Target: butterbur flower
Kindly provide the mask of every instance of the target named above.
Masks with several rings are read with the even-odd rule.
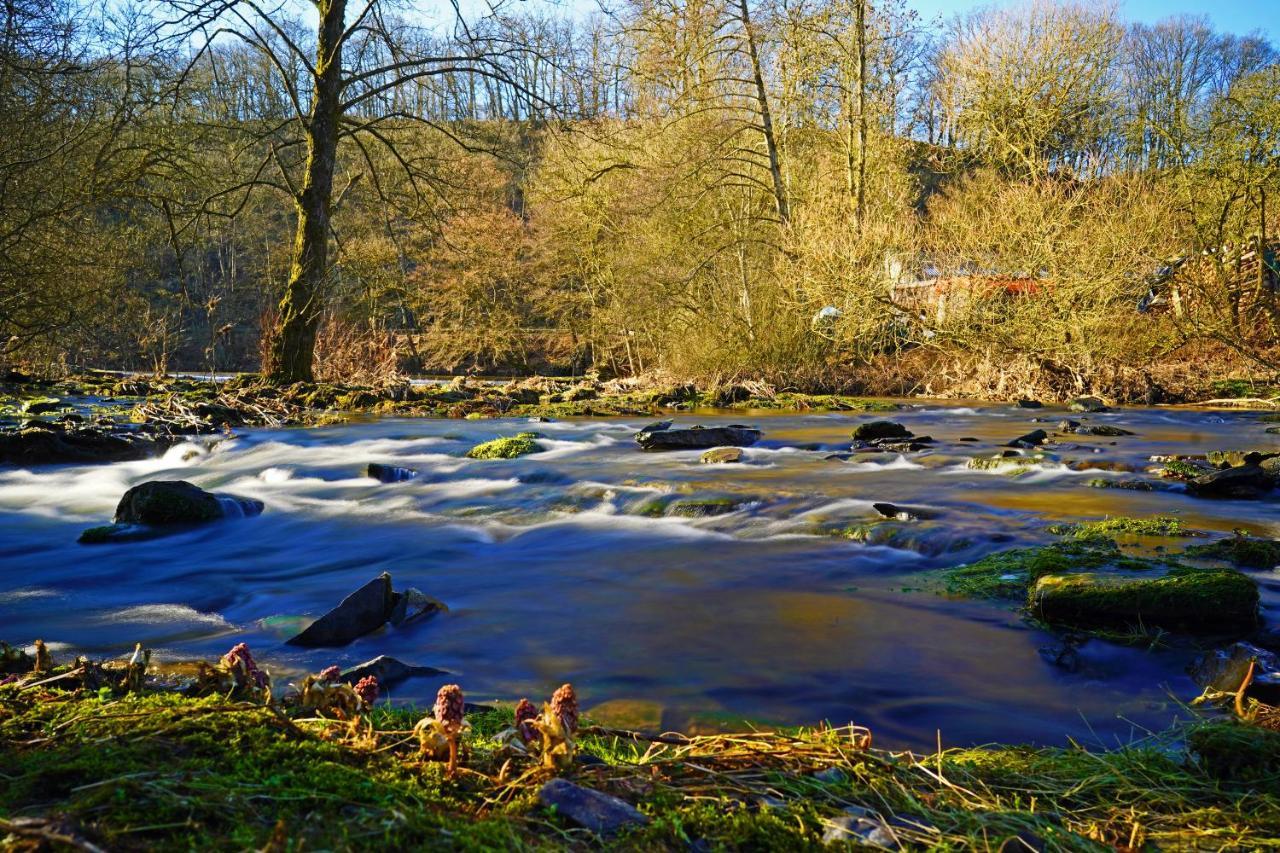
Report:
[[[565,683],[553,693],[550,702],[551,711],[560,718],[565,729],[571,735],[575,734],[578,727],[579,715],[577,698],[573,686],[569,683]]]
[[[370,675],[359,680],[354,686],[353,690],[366,708],[373,706],[379,695],[379,683],[375,676]]]
[[[515,708],[515,729],[520,739],[526,746],[533,742],[537,736],[534,722],[537,718],[537,711],[534,705],[527,699],[522,698]]]
[[[54,665],[50,654],[45,643],[42,639],[37,639],[34,644],[35,648],[35,655],[34,672],[39,673],[45,673],[51,671]]]
[[[233,647],[221,660],[222,667],[234,676],[237,688],[246,689],[252,692],[269,692],[270,688],[269,678],[265,672],[258,668],[246,643],[242,642]]]
[[[467,726],[464,716],[466,703],[461,689],[456,683],[440,687],[435,702],[432,717],[422,719],[414,729],[418,735],[422,752],[438,758],[447,751],[448,764],[447,775],[452,776],[456,771],[458,752],[458,738]]]
[[[341,671],[338,666],[334,665],[326,668],[320,672],[318,680],[322,682],[334,683],[340,681]]]

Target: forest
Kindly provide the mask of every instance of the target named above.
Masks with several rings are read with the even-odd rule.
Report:
[[[86,367],[213,372],[261,371],[282,380],[432,374],[633,376],[658,371],[689,379],[754,378],[805,389],[992,392],[1007,377],[1042,376],[1065,387],[1156,399],[1187,378],[1277,370],[1276,192],[1280,183],[1280,55],[1263,36],[1216,33],[1204,18],[1129,24],[1113,6],[1041,1],[926,21],[901,0],[636,0],[587,12],[512,3],[436,20],[418,8],[335,0],[303,5],[171,0],[114,5],[17,0],[4,5],[0,65],[0,289],[0,362],[46,372]]]

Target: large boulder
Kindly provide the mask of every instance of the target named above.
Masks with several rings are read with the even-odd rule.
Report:
[[[1069,401],[1068,406],[1069,410],[1075,412],[1088,413],[1107,412],[1109,409],[1104,400],[1097,397],[1089,396],[1081,396],[1073,399]]]
[[[763,435],[759,429],[738,425],[731,425],[724,427],[708,427],[696,426],[686,429],[665,429],[637,432],[635,439],[642,449],[647,451],[705,449],[723,446],[743,447],[752,445]]]
[[[513,436],[495,439],[475,446],[466,453],[467,458],[488,460],[499,459],[511,459],[530,454],[540,452],[545,448],[534,440],[540,436],[534,433],[524,432]]]
[[[1135,626],[1157,627],[1194,633],[1225,633],[1246,634],[1255,627],[1258,617],[1259,592],[1256,584],[1244,574],[1233,570],[1176,568],[1161,577],[1085,572],[1070,574],[1049,574],[1038,578],[1030,592],[1028,606],[1033,615],[1049,624],[1077,627],[1099,627],[1125,630]]]
[[[1204,474],[1187,482],[1187,492],[1197,497],[1229,499],[1257,499],[1273,488],[1274,482],[1270,474],[1260,466],[1255,464],[1248,464]]]
[[[545,783],[539,792],[539,800],[545,808],[554,808],[559,816],[602,837],[610,837],[625,829],[646,824],[649,818],[623,800],[598,791],[580,786],[561,778],[555,778]]]
[[[169,446],[173,442],[134,431],[109,431],[94,427],[84,427],[73,424],[32,422],[18,428],[0,430],[0,463],[27,465],[67,463],[104,463],[145,459],[155,455]]]
[[[223,507],[216,496],[188,482],[179,481],[150,481],[135,486],[126,491],[117,505],[114,520],[117,524],[163,525],[207,522],[222,518],[224,514]]]

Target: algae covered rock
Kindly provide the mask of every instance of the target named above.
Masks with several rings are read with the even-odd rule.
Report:
[[[1043,575],[1037,579],[1028,599],[1028,610],[1046,623],[1066,626],[1111,628],[1156,627],[1193,632],[1246,633],[1257,623],[1259,596],[1257,585],[1246,576],[1233,570],[1195,569],[1177,566],[1161,577],[1153,578],[1096,572]]]
[[[530,454],[540,452],[545,449],[535,440],[538,436],[534,433],[524,432],[513,436],[495,439],[475,446],[468,451],[466,457],[473,459],[491,460],[496,459],[511,459]]]
[[[1090,413],[1107,412],[1109,408],[1104,401],[1100,398],[1092,396],[1084,396],[1075,398],[1069,401],[1068,406],[1069,410],[1075,412]]]
[[[1240,567],[1264,569],[1280,566],[1280,541],[1244,536],[1235,536],[1209,543],[1193,546],[1184,552],[1187,557],[1222,560]]]

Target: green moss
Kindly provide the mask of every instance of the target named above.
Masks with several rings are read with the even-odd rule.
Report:
[[[466,457],[474,459],[511,459],[532,453],[541,452],[544,448],[535,440],[537,436],[533,433],[526,432],[509,437],[499,438],[477,445],[467,452]]]
[[[1154,488],[1151,483],[1142,480],[1132,479],[1116,480],[1105,478],[1095,478],[1088,481],[1086,485],[1093,488],[1114,489],[1120,489],[1138,491],[1152,491]]]
[[[1113,541],[1104,539],[1081,539],[1041,547],[1021,548],[998,552],[973,563],[943,570],[947,592],[963,597],[1014,600],[1024,599],[1031,586],[1041,577],[1046,575],[1114,568],[1136,571],[1147,570],[1157,566],[1154,562],[1124,555]]]
[[[1050,574],[1039,577],[1028,596],[1028,611],[1047,623],[1084,627],[1155,627],[1196,631],[1226,631],[1246,634],[1256,625],[1259,596],[1258,587],[1250,578],[1233,570],[1199,569],[1178,566],[1159,578],[1141,578],[1093,573]]]
[[[1193,546],[1184,551],[1186,557],[1222,560],[1241,567],[1265,569],[1280,566],[1280,542],[1273,540],[1243,536],[1234,536],[1210,543]]]
[[[1180,519],[1170,516],[1156,516],[1148,518],[1118,516],[1090,522],[1054,524],[1048,528],[1051,533],[1076,539],[1089,539],[1110,538],[1118,533],[1139,536],[1178,537],[1192,535],[1185,527]]]
[[[1275,783],[1280,777],[1280,733],[1240,722],[1212,722],[1193,727],[1187,734],[1187,747],[1195,756],[1207,774],[1224,782],[1242,787],[1261,782],[1269,783],[1275,791]]]
[[[1170,460],[1162,464],[1161,476],[1173,479],[1188,480],[1194,479],[1213,470],[1206,465],[1198,465],[1192,462],[1184,460]]]

